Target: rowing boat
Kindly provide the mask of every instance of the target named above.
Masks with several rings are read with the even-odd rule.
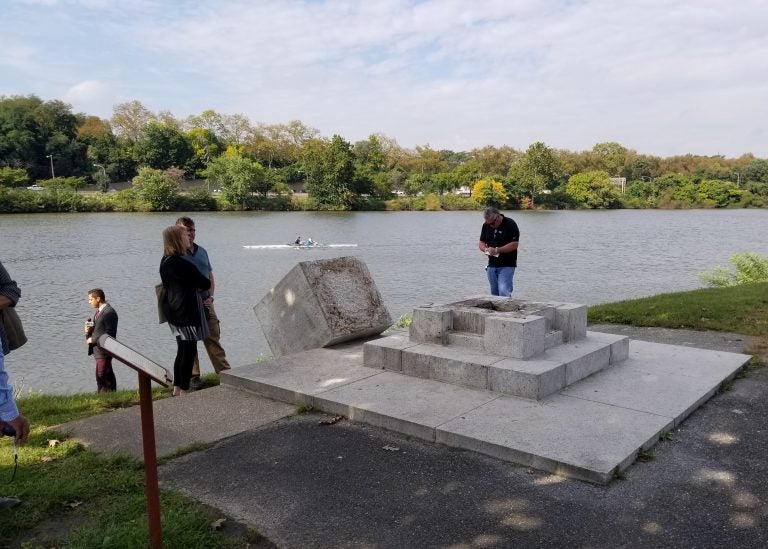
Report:
[[[257,245],[244,245],[244,248],[249,249],[303,249],[328,248],[346,248],[357,247],[357,244],[319,244],[315,243],[310,246],[303,244],[298,245],[294,244],[279,244]]]

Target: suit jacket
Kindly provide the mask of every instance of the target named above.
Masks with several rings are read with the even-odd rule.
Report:
[[[94,325],[91,337],[93,342],[97,342],[99,337],[105,333],[116,339],[117,326],[118,324],[118,315],[111,305],[107,303],[100,313],[94,319]],[[88,355],[92,355],[96,358],[105,358],[111,356],[100,348],[96,343],[89,344]]]

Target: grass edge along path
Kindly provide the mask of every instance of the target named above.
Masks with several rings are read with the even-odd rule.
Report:
[[[102,394],[53,395],[35,394],[17,399],[19,407],[33,425],[28,444],[18,450],[18,468],[14,482],[8,483],[13,473],[13,447],[9,438],[0,441],[0,495],[17,497],[23,501],[20,506],[0,512],[0,548],[21,541],[24,547],[145,547],[148,543],[143,463],[130,457],[98,455],[53,429],[56,425],[116,409],[138,404],[138,389]],[[170,490],[161,490],[161,518],[164,547],[193,548],[263,546],[264,539],[256,532],[240,526],[216,530],[210,525],[224,515],[181,494]],[[154,388],[153,399],[167,398],[170,394],[168,389]],[[213,374],[204,377],[204,386],[213,386],[219,382]]]
[[[739,333],[758,337],[768,334],[768,282],[720,288],[705,288],[685,292],[669,293],[629,300],[590,306],[588,310],[588,323],[603,323],[626,324],[641,327],[655,327],[679,329],[704,330]]]
[[[132,390],[108,394],[50,395],[33,395],[19,399],[19,406],[33,424],[29,444],[19,451],[19,466],[15,481],[7,485],[13,471],[12,446],[8,437],[0,442],[0,495],[20,497],[23,501],[21,506],[0,513],[0,544],[21,538],[54,523],[58,528],[49,528],[46,535],[37,535],[30,546],[118,547],[145,547],[148,539],[145,510],[143,466],[138,461],[123,457],[105,457],[90,452],[80,444],[65,438],[49,428],[62,423],[138,403],[138,391]],[[761,337],[763,354],[768,350],[768,282],[724,288],[713,288],[666,294],[593,306],[589,307],[589,321],[644,326],[732,332]],[[270,546],[268,542],[251,530],[228,536],[210,528],[216,511],[173,491],[163,490],[161,494],[162,524],[165,548]],[[169,394],[167,389],[154,389],[154,398],[165,398]],[[215,375],[205,377],[206,386],[218,383]]]

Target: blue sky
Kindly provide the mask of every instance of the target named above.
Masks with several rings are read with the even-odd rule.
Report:
[[[334,0],[3,0],[0,19],[0,95],[34,94],[46,100],[59,99],[70,103],[75,111],[110,118],[114,104],[137,99],[153,112],[168,110],[180,119],[210,108],[225,114],[243,113],[254,123],[283,123],[297,118],[327,136],[337,133],[353,142],[381,132],[405,147],[420,145],[457,150],[504,144],[523,150],[534,141],[576,151],[589,149],[597,142],[614,141],[642,153],[666,156],[685,153],[736,156],[749,152],[768,158],[768,0],[652,0],[629,2],[598,0],[421,0]]]

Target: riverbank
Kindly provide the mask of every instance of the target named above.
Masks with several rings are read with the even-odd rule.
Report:
[[[754,541],[761,536],[759,507],[739,498],[734,512],[732,500],[747,490],[756,501],[768,499],[768,485],[747,481],[746,474],[763,478],[765,435],[752,429],[768,419],[768,370],[754,370],[692,418],[656,449],[657,461],[635,466],[628,481],[601,488],[557,479],[470,453],[452,451],[345,421],[333,427],[318,427],[319,415],[294,416],[288,407],[257,430],[250,429],[211,448],[211,441],[233,436],[224,417],[211,420],[204,404],[196,408],[203,414],[198,425],[208,438],[200,438],[172,413],[155,414],[159,432],[164,429],[165,454],[172,456],[161,471],[163,524],[166,547],[268,547],[271,543],[231,518],[220,532],[209,525],[227,514],[215,511],[215,501],[239,502],[259,516],[258,522],[283,533],[278,545],[339,545],[344,539],[381,546],[435,546],[490,535],[501,545],[547,539],[552,543],[607,547],[644,540],[664,545],[664,540],[686,540],[682,547]],[[97,454],[59,432],[55,425],[136,404],[136,392],[123,391],[109,395],[37,396],[20,399],[20,408],[34,423],[29,445],[20,452],[18,477],[3,492],[23,499],[23,506],[0,515],[0,540],[33,539],[35,544],[120,547],[144,545],[146,538],[141,464],[131,458]],[[690,344],[728,342],[730,352],[741,346],[765,360],[766,335],[741,336],[752,329],[744,324],[736,334],[694,330],[687,329],[608,327],[613,330],[641,330],[649,340],[663,334],[665,343]],[[661,314],[671,295],[695,319],[701,303],[700,292],[686,292],[644,299],[643,305]],[[666,515],[683,512],[668,486],[677,485],[696,495],[698,514],[688,522],[667,520]],[[101,417],[109,420],[103,445],[128,436],[127,414],[113,412]],[[588,524],[598,516],[612,516],[625,526],[618,530],[611,524],[589,531],[564,529],[555,517],[571,516],[564,524]],[[719,302],[736,302],[767,285],[727,288]],[[12,474],[10,445],[0,441],[0,474],[7,479]],[[228,397],[215,410],[247,417]],[[221,398],[220,388],[193,394],[196,399]],[[763,301],[742,317],[746,322],[768,307]],[[341,456],[345,473],[335,473],[328,466]],[[730,528],[702,529],[702,524],[719,525],[724,519]],[[157,407],[190,404],[168,399]],[[511,497],[524,504],[497,506]],[[163,400],[169,392],[157,389],[154,398]],[[414,498],[417,487],[432,497]],[[725,475],[734,475],[728,485],[717,481]],[[394,521],[385,529],[384,516]],[[721,433],[708,441],[707,433]],[[383,452],[385,445],[398,449]]]
[[[106,193],[89,190],[76,191],[68,188],[42,188],[38,190],[4,188],[0,186],[0,213],[32,213],[141,212],[164,211],[184,212],[245,211],[428,211],[468,211],[481,210],[485,206],[468,197],[449,193],[441,195],[433,194],[384,198],[365,196],[358,197],[347,207],[343,208],[323,204],[303,193],[289,193],[248,196],[243,202],[235,204],[228,202],[220,193],[211,193],[204,187],[195,187],[183,192],[174,193],[160,208],[145,201],[130,187]]]

